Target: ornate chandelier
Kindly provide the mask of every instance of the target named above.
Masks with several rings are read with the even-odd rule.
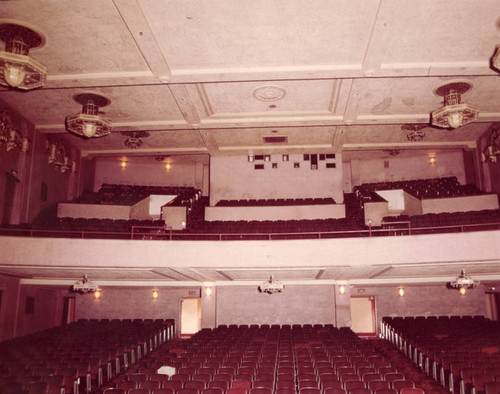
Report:
[[[88,279],[87,275],[85,273],[82,280],[79,280],[74,283],[71,288],[72,291],[81,294],[92,293],[97,291],[99,286],[95,283],[89,280]]]
[[[28,56],[30,48],[35,48],[41,46],[43,42],[41,35],[29,28],[21,25],[9,23],[0,24],[0,39],[6,42],[5,51],[0,51],[0,85],[26,90],[37,88],[45,85],[47,70],[45,66]]]
[[[465,270],[462,270],[460,275],[454,280],[447,283],[447,288],[457,289],[459,290],[461,294],[465,294],[467,289],[471,289],[479,285],[480,282],[472,279],[470,276],[465,273]]]
[[[431,124],[438,127],[445,128],[450,128],[454,129],[465,125],[472,122],[477,119],[479,112],[479,108],[476,106],[461,102],[461,95],[471,89],[471,84],[464,82],[456,82],[444,85],[435,90],[436,94],[444,97],[444,107],[432,112],[431,115]]]
[[[272,294],[280,292],[284,289],[284,285],[280,282],[273,279],[273,276],[271,275],[269,280],[265,282],[262,283],[258,288],[259,292],[267,293],[268,294]]]
[[[104,118],[99,115],[99,107],[103,107],[109,105],[111,101],[109,98],[93,93],[80,93],[73,96],[74,101],[82,105],[82,112],[66,118],[66,128],[69,131],[87,138],[95,138],[105,136],[110,134],[112,125],[110,121]]]

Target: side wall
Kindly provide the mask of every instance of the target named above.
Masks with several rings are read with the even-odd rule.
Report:
[[[150,186],[188,186],[203,190],[203,162],[189,162],[173,163],[168,171],[164,163],[154,162],[133,162],[127,163],[126,169],[120,166],[121,162],[117,160],[101,159],[96,159],[95,166],[94,191],[98,191],[102,184],[106,183],[111,184],[145,185]]]
[[[454,152],[445,152],[436,154],[436,162],[432,166],[427,155],[414,156],[410,157],[406,156],[399,156],[387,158],[388,167],[384,167],[384,160],[355,160],[351,161],[351,179],[352,185],[359,185],[364,183],[381,182],[385,181],[390,182],[394,181],[418,179],[424,179],[440,177],[456,176],[461,184],[465,184],[466,181],[462,150]]]

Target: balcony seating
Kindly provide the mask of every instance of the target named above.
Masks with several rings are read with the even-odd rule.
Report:
[[[335,199],[328,197],[323,197],[319,198],[298,198],[276,199],[246,199],[232,200],[222,199],[217,202],[215,206],[224,207],[261,206],[283,206],[306,205],[318,205],[335,204]]]

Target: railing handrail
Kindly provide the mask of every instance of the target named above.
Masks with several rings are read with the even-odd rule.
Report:
[[[495,227],[500,226],[500,222],[449,225],[443,226],[411,227],[410,222],[399,222],[408,224],[408,228],[372,228],[364,230],[343,230],[300,232],[234,232],[230,233],[184,232],[174,232],[171,226],[132,226],[130,232],[108,231],[64,230],[21,228],[0,227],[0,236],[27,236],[32,238],[51,234],[55,234],[55,237],[67,235],[78,235],[78,237],[68,237],[77,238],[108,239],[108,236],[119,236],[118,239],[145,240],[198,240],[203,239],[224,241],[237,239],[244,240],[276,240],[306,238],[327,239],[343,235],[355,235],[369,237],[382,235],[383,236],[406,235],[432,233],[439,231],[456,229],[460,232],[473,231],[478,227]],[[153,232],[137,231],[145,228],[153,230]],[[102,234],[102,238],[96,236]]]

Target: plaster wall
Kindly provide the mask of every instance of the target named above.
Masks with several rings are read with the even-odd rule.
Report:
[[[203,177],[199,173],[203,174],[202,163],[182,163],[172,164],[171,168],[167,170],[164,163],[150,162],[129,162],[126,168],[122,168],[119,161],[115,160],[101,159],[96,159],[94,186],[94,191],[98,191],[103,183],[113,184],[123,184],[153,186],[191,186],[199,189],[203,189]]]
[[[485,288],[481,285],[473,290],[469,290],[465,296],[460,295],[457,290],[449,290],[443,285],[408,285],[402,284],[405,290],[404,298],[398,296],[398,285],[390,286],[353,286],[351,289],[351,295],[357,295],[362,288],[362,296],[373,296],[375,299],[375,306],[377,325],[379,330],[380,322],[384,316],[389,316],[393,317],[398,316],[446,316],[457,315],[461,316],[470,315],[479,315],[486,316]]]
[[[176,327],[179,327],[180,310],[181,300],[184,298],[200,297],[200,288],[191,287],[189,288],[175,288],[155,287],[159,292],[159,296],[155,301],[152,297],[152,293],[153,287],[147,288],[125,288],[101,287],[102,291],[102,298],[96,299],[90,294],[77,296],[75,306],[75,319],[100,319],[104,318],[111,319],[175,319],[176,323]]]
[[[346,217],[344,204],[324,205],[320,205],[280,206],[236,207],[205,207],[205,220],[209,221],[220,220],[245,220],[249,221],[256,220],[290,220],[313,219],[342,218]]]
[[[385,181],[390,182],[403,180],[424,179],[440,177],[456,176],[458,180],[461,184],[465,184],[465,171],[463,161],[463,155],[461,149],[453,152],[441,152],[436,155],[436,162],[433,166],[429,164],[429,158],[427,155],[390,157],[383,160],[355,160],[351,161],[351,176],[353,185],[359,185],[364,183],[381,182]],[[389,167],[384,167],[384,161],[388,161]]]
[[[499,209],[498,195],[494,194],[487,194],[485,195],[456,197],[452,198],[428,199],[422,200],[422,213],[459,212],[475,211],[487,209]]]
[[[364,204],[364,209],[365,225],[370,225],[370,221],[372,226],[381,226],[382,219],[387,216],[390,216],[389,212],[388,203],[387,201],[382,201],[380,202],[368,202]]]
[[[269,294],[259,292],[256,286],[219,286],[217,290],[217,324],[319,324],[334,324],[334,289],[333,285],[321,285],[309,286],[291,285],[285,287],[281,293]]]
[[[38,286],[21,286],[19,298],[18,322],[17,323],[16,336],[21,336],[58,326],[62,324],[62,314],[63,298],[60,290],[53,288],[42,288]],[[26,302],[28,296],[34,298],[34,309],[33,314],[26,313]]]
[[[304,160],[304,156],[300,154],[289,154],[289,161],[282,161],[282,154],[272,154],[269,163],[262,160],[249,162],[247,155],[219,155],[211,157],[210,166],[210,206],[215,205],[220,199],[263,199],[333,197],[337,203],[343,203],[343,187],[341,154],[337,154],[335,159],[319,160],[317,170],[311,170],[311,162]],[[326,162],[335,164],[337,168],[326,168]],[[255,165],[264,165],[264,170],[255,169]],[[278,167],[273,169],[273,162]],[[299,167],[294,167],[297,162]]]
[[[57,206],[57,217],[85,218],[112,219],[122,219],[126,220],[130,219],[130,206],[108,205],[86,204],[60,203]]]
[[[422,214],[422,204],[421,200],[413,196],[408,193],[404,192],[404,211],[400,214],[411,215],[418,215]]]

